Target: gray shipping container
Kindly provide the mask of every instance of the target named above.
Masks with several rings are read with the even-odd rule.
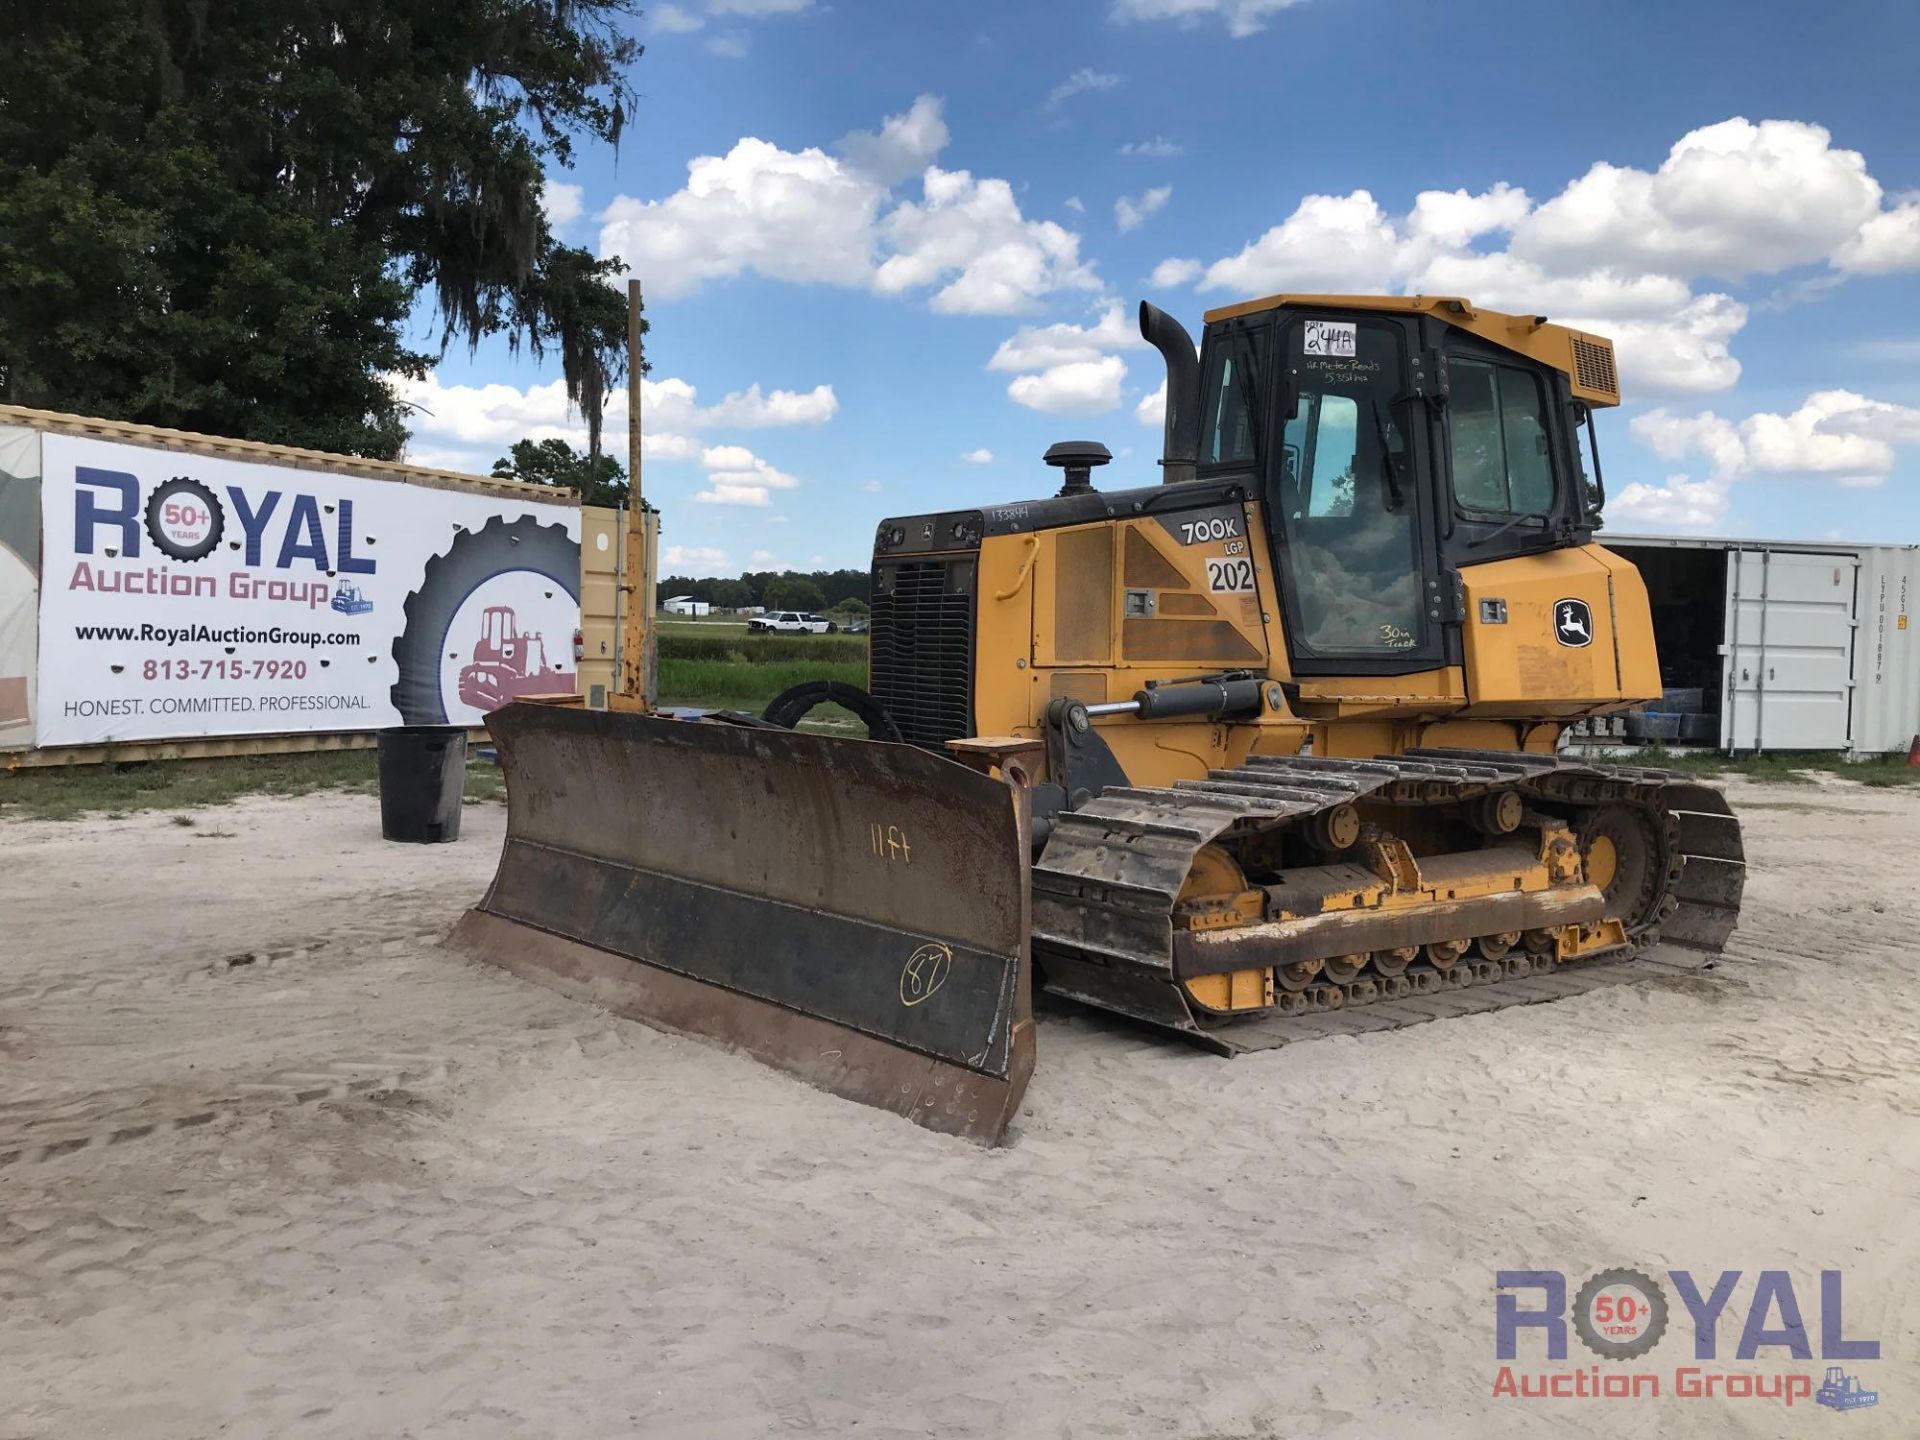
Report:
[[[1703,710],[1718,717],[1719,748],[1730,753],[1777,751],[1845,751],[1855,756],[1907,751],[1920,731],[1920,627],[1912,607],[1920,595],[1920,546],[1608,534],[1596,538],[1638,566],[1649,588],[1664,685],[1703,691]]]

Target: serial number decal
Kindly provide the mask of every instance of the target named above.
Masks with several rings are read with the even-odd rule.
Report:
[[[1238,521],[1229,517],[1214,516],[1205,518],[1177,522],[1182,545],[1190,545],[1232,538],[1242,534]]]
[[[1253,563],[1249,558],[1231,559],[1218,559],[1209,558],[1206,562],[1209,590],[1214,593],[1236,594],[1253,593],[1256,588]]]

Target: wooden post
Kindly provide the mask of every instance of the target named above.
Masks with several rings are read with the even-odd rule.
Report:
[[[618,692],[629,704],[623,708],[651,709],[656,699],[653,647],[653,519],[645,505],[642,479],[642,354],[641,333],[642,295],[639,279],[628,280],[628,466],[629,488],[625,545],[625,578],[622,587],[627,603],[622,642],[622,671]]]

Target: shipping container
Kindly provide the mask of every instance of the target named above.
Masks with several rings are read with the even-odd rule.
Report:
[[[1855,757],[1907,751],[1920,730],[1920,636],[1912,626],[1912,604],[1920,578],[1920,545],[1627,535],[1604,533],[1600,541],[1638,567],[1648,586],[1666,699],[1646,717],[1601,717],[1583,726],[1580,738],[1689,740],[1734,754],[1777,751],[1844,752]]]

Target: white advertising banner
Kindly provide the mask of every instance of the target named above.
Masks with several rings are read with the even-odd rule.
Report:
[[[380,728],[400,724],[470,724],[517,695],[574,690],[573,635],[579,624],[579,512],[578,508],[48,433],[42,446],[42,551],[36,739],[40,747],[166,738]]]

